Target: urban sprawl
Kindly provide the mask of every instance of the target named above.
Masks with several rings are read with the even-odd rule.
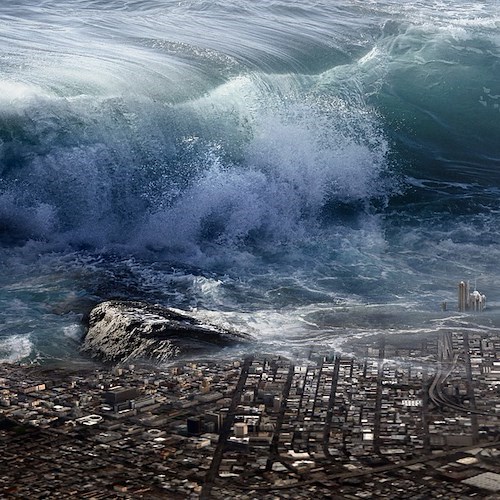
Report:
[[[497,498],[500,493],[500,335],[494,333],[442,332],[434,340],[426,339],[415,347],[391,345],[388,339],[357,345],[352,355],[312,351],[296,360],[261,355],[234,361],[185,361],[162,368],[136,364],[110,367],[66,368],[6,364],[0,365],[0,498],[154,499],[213,498],[263,499],[358,498]]]

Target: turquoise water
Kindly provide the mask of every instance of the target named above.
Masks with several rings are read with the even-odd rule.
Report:
[[[75,358],[83,328],[80,320],[93,302],[115,297],[144,299],[194,311],[216,322],[253,332],[258,350],[285,352],[319,342],[326,348],[338,347],[347,339],[384,332],[412,334],[431,332],[444,321],[465,322],[473,328],[495,328],[498,323],[500,236],[500,7],[498,2],[242,1],[45,1],[21,0],[0,6],[0,316],[0,359]],[[489,311],[479,318],[444,317],[438,307],[446,299],[454,311],[456,283],[468,279],[488,296]]]

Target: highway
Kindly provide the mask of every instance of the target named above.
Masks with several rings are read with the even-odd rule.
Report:
[[[452,337],[450,332],[441,333],[438,343],[438,355],[437,370],[435,375],[429,388],[429,399],[437,408],[446,407],[471,415],[476,415],[478,414],[487,415],[488,413],[478,411],[475,406],[475,402],[473,390],[472,376],[468,354],[468,338],[464,335],[466,378],[470,407],[459,404],[444,392],[443,388],[446,381],[456,367],[459,358],[459,354],[454,352],[452,342]]]

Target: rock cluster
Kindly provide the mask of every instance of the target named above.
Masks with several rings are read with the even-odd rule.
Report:
[[[82,346],[84,352],[90,353],[93,357],[112,362],[122,362],[138,358],[159,361],[165,361],[179,354],[229,345],[251,340],[249,335],[215,326],[204,322],[190,314],[166,307],[135,301],[108,301],[99,304],[90,312],[88,330]]]

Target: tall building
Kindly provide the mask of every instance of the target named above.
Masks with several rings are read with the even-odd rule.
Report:
[[[458,310],[462,312],[468,310],[469,288],[469,284],[463,281],[461,281],[458,286]]]
[[[248,425],[244,422],[238,422],[234,424],[234,429],[235,437],[240,438],[244,438],[248,436]]]
[[[469,306],[471,310],[476,311],[481,311],[484,309],[485,305],[486,298],[484,294],[482,294],[476,290],[470,294],[469,301]]]
[[[204,418],[205,424],[209,424],[207,423],[213,424],[213,432],[218,432],[221,430],[223,422],[223,418],[221,414],[219,413],[212,412],[209,412],[205,413]]]
[[[458,310],[461,312],[470,310],[475,311],[481,312],[485,307],[486,303],[486,299],[485,295],[476,290],[471,293],[469,291],[469,283],[467,282],[461,281],[458,286]]]
[[[192,416],[194,417],[189,417],[187,420],[187,430],[188,434],[195,435],[200,435],[203,431],[203,418]]]

